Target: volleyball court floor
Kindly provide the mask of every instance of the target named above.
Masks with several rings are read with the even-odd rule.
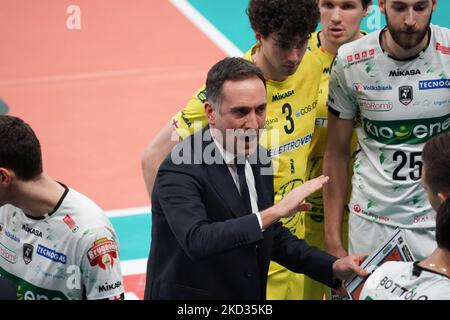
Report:
[[[170,117],[182,108],[197,87],[204,82],[207,70],[216,62],[227,55],[238,56],[253,43],[252,33],[245,14],[246,0],[213,1],[209,0],[79,0],[75,1],[63,0],[2,0],[0,6],[0,33],[3,45],[0,53],[0,114],[9,109],[9,114],[21,117],[33,127],[42,144],[45,170],[50,176],[88,195],[106,210],[118,234],[121,248],[121,260],[127,299],[143,299],[146,266],[150,245],[151,220],[149,201],[141,174],[140,159],[143,149]]]

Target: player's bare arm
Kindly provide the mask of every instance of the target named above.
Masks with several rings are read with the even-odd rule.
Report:
[[[348,255],[343,245],[341,235],[343,216],[348,183],[348,169],[351,158],[350,149],[351,136],[353,131],[353,120],[341,119],[329,112],[328,117],[328,135],[326,149],[324,159],[323,174],[330,177],[330,183],[324,186],[324,210],[325,218],[324,222],[325,234],[325,245],[326,251],[338,257],[342,257]]]

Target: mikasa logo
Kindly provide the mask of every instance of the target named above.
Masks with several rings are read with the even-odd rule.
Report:
[[[409,76],[412,75],[421,75],[421,73],[419,69],[407,70],[403,70],[397,69],[395,70],[391,70],[389,74],[389,77]]]

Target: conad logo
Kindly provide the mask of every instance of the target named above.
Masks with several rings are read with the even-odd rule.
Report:
[[[373,139],[381,143],[389,145],[400,144],[418,144],[425,143],[430,138],[443,132],[449,131],[450,127],[450,115],[444,115],[446,116],[436,118],[420,119],[397,121],[373,121],[363,117],[363,127],[368,137]]]

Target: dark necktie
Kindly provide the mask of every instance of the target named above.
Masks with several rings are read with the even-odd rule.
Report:
[[[253,210],[252,211],[250,196],[248,187],[245,174],[245,164],[237,164],[237,171],[239,182],[240,192],[243,203],[246,210],[246,214],[250,214]]]

